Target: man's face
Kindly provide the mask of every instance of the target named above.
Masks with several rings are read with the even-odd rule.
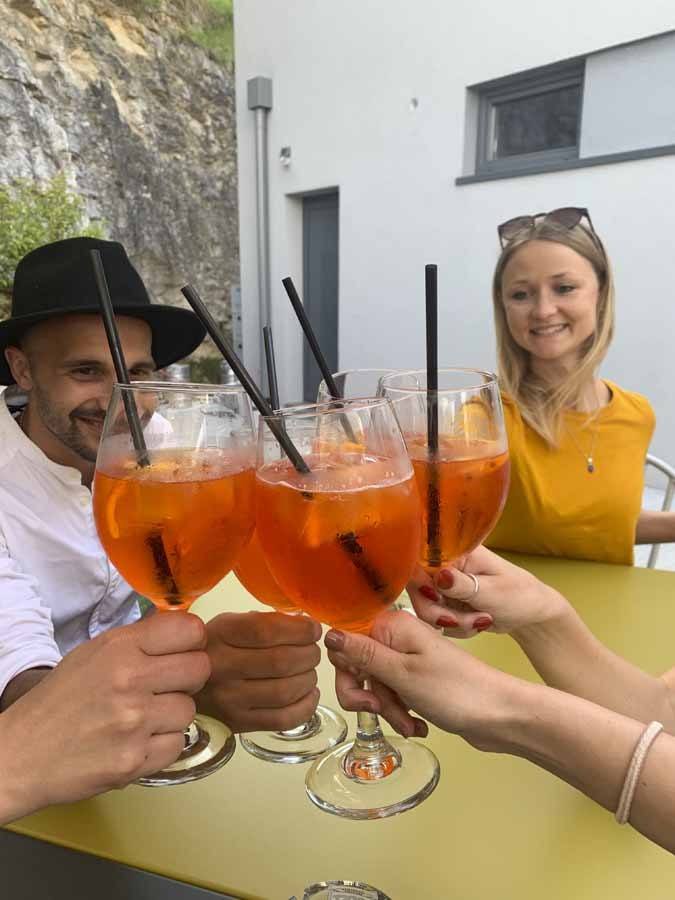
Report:
[[[96,315],[69,315],[35,325],[24,337],[21,348],[7,348],[7,358],[19,386],[28,392],[31,406],[53,438],[88,462],[95,462],[106,412],[116,377],[102,319]],[[151,353],[152,336],[150,327],[142,320],[119,315],[116,320],[125,359],[132,380],[148,380],[155,368]]]

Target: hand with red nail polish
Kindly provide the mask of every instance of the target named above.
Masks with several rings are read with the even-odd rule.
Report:
[[[370,637],[360,634],[328,632],[325,639],[329,658],[337,669],[336,684],[341,704],[348,709],[374,709],[405,737],[424,737],[428,728],[423,720],[429,720],[446,730],[465,734],[481,722],[486,706],[495,704],[493,693],[501,681],[510,677],[493,669],[447,640],[433,628],[404,612],[387,612],[376,618]],[[361,685],[367,677],[372,689],[366,692]],[[416,712],[421,718],[416,718],[411,712]]]
[[[420,566],[407,586],[407,591],[416,613],[419,618],[438,629],[451,629],[452,637],[463,638],[473,637],[479,630],[484,630],[492,625],[492,618],[485,613],[460,600],[455,600],[452,596],[452,588],[457,582],[454,569],[450,568],[441,569],[434,582]],[[485,624],[485,619],[489,617],[489,624]],[[480,622],[480,628],[475,622]]]
[[[540,624],[560,615],[569,605],[556,591],[541,582],[528,572],[510,563],[483,547],[479,547],[453,566],[442,568],[431,581],[425,573],[417,574],[408,590],[419,617],[437,627],[449,627],[441,624],[440,619],[451,615],[458,621],[452,632],[452,637],[470,637],[488,629],[494,632],[515,634],[521,629]],[[428,599],[419,599],[423,588],[422,598],[434,597],[433,603]]]

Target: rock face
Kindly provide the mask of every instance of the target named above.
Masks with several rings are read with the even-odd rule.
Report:
[[[0,182],[7,183],[18,177],[43,181],[65,170],[70,186],[85,198],[88,216],[101,221],[108,236],[124,243],[156,301],[181,304],[179,289],[187,279],[196,285],[218,319],[229,328],[229,290],[239,279],[234,91],[234,73],[185,37],[199,3],[166,0],[158,4],[99,0],[0,0]]]

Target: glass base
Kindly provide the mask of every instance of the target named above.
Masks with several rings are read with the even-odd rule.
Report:
[[[309,885],[304,891],[302,900],[391,900],[388,896],[376,888],[361,882],[335,880]]]
[[[347,724],[340,714],[329,708],[318,706],[315,714],[310,721],[294,729],[284,732],[255,732],[240,736],[239,740],[243,748],[253,755],[266,761],[289,764],[303,763],[315,759],[345,740],[347,733]]]
[[[149,787],[157,787],[191,782],[208,776],[227,763],[236,749],[236,741],[230,729],[220,721],[203,715],[198,715],[186,733],[190,735],[191,743],[173,764],[157,773],[137,779],[134,783]]]
[[[315,762],[307,774],[306,791],[311,801],[324,811],[349,819],[376,819],[395,815],[417,806],[432,793],[439,781],[440,767],[437,758],[428,748],[414,740],[386,735],[386,740],[394,752],[383,760],[379,760],[374,768],[369,766],[367,760],[354,760],[349,756],[353,743],[342,745]]]

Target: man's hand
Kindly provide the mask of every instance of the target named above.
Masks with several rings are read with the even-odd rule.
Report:
[[[0,770],[4,771],[0,793],[0,818],[6,820],[47,805],[78,800],[128,783],[172,764],[184,749],[183,732],[195,714],[193,695],[203,686],[210,672],[204,624],[196,616],[174,612],[152,617],[132,625],[114,629],[74,649],[35,686],[0,715]]]
[[[207,647],[213,674],[197,698],[197,709],[222,721],[235,732],[262,730],[284,730],[300,725],[313,715],[319,699],[316,668],[320,660],[320,650],[317,643],[321,635],[321,625],[309,617],[272,613],[249,612],[241,614],[224,612],[207,623],[208,642]]]

